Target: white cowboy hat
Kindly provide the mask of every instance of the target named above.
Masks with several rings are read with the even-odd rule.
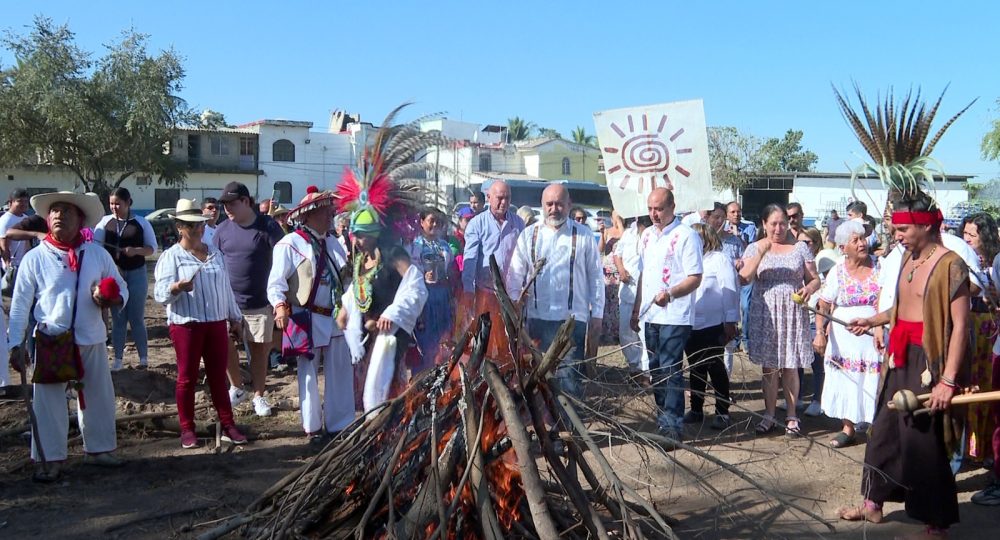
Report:
[[[188,222],[206,222],[209,218],[203,214],[197,202],[193,200],[183,199],[178,200],[174,213],[167,213],[172,219]]]
[[[38,215],[46,219],[51,205],[62,202],[72,204],[81,210],[84,216],[81,228],[86,227],[91,228],[95,227],[105,214],[104,206],[97,195],[93,193],[84,194],[68,191],[41,193],[30,198],[30,204]]]
[[[842,261],[843,257],[837,250],[831,249],[822,249],[817,255],[815,259],[817,270],[820,274],[825,274],[840,262]]]

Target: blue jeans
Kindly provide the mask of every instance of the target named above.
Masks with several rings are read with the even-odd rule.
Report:
[[[126,324],[130,326],[140,361],[148,360],[147,333],[144,318],[144,310],[148,286],[146,265],[133,270],[120,271],[126,283],[129,297],[128,301],[123,307],[111,307],[112,321],[112,340],[115,360],[123,359],[127,331]]]
[[[576,321],[573,333],[574,348],[568,357],[561,362],[555,372],[555,377],[562,391],[578,398],[582,396],[580,385],[581,376],[580,365],[584,359],[587,328],[587,323]],[[529,338],[540,341],[540,347],[542,352],[548,349],[564,321],[551,321],[529,318],[527,322]]]
[[[742,343],[744,350],[748,350],[748,343],[749,313],[750,299],[753,287],[753,282],[742,287],[740,293],[740,300],[742,320]]]
[[[683,358],[685,346],[692,331],[691,326],[653,324],[647,322],[645,326],[646,345],[648,349],[649,367],[655,401],[660,412],[657,421],[658,427],[662,430],[681,433],[683,424],[684,399]]]
[[[824,357],[814,352],[814,359],[811,365],[813,376],[813,394],[812,401],[821,402],[822,392],[825,378]],[[797,402],[802,403],[805,391],[804,387],[801,383],[804,379],[804,368],[799,368],[798,370],[800,385]]]

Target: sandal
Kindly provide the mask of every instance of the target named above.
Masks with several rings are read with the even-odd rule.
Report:
[[[839,519],[847,521],[865,521],[873,523],[880,523],[883,518],[882,509],[873,505],[869,505],[867,501],[856,507],[850,508],[840,508],[837,512]]]
[[[62,476],[61,466],[57,463],[50,463],[47,468],[43,468],[40,464],[32,476],[32,480],[37,483],[52,483],[58,481]]]
[[[829,446],[833,448],[845,448],[852,445],[856,442],[856,438],[854,434],[849,435],[841,430],[829,443]]]
[[[766,414],[758,424],[755,429],[756,434],[761,435],[767,434],[771,432],[774,428],[775,424],[775,420],[773,416]]]
[[[802,435],[800,430],[799,419],[796,417],[790,416],[786,418],[786,437],[801,437]]]

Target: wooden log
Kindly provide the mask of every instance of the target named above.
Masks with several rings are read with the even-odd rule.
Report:
[[[471,385],[468,380],[467,373],[463,370],[461,375],[463,388],[469,391],[465,396],[467,403],[464,412],[466,435],[466,452],[469,457],[470,477],[470,485],[474,500],[479,510],[480,523],[484,538],[488,540],[502,540],[504,536],[491,500],[488,486],[485,480],[485,467],[481,449],[481,432],[473,432],[480,423],[472,397]],[[460,490],[455,497],[462,496]]]
[[[555,540],[559,534],[545,499],[546,495],[537,466],[533,458],[528,435],[512,396],[495,365],[487,361],[484,365],[484,373],[486,381],[502,415],[518,458],[522,483],[536,530],[541,540]]]
[[[355,530],[355,537],[359,540],[365,540],[365,529],[371,517],[380,503],[382,498],[387,491],[393,475],[393,471],[408,437],[407,436],[414,423],[412,418],[408,427],[399,438],[391,456],[387,462],[386,467],[379,485],[359,523]],[[393,504],[390,498],[389,505]]]

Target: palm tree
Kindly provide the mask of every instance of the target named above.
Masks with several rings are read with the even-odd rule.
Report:
[[[596,141],[596,137],[592,135],[587,135],[583,126],[577,126],[572,132],[572,137],[573,141],[577,144],[590,146],[594,145]]]
[[[517,116],[508,119],[508,136],[510,141],[520,141],[528,139],[536,126],[533,122],[526,121]]]
[[[562,135],[556,130],[552,128],[538,128],[538,134],[539,138],[548,139],[562,139]]]

